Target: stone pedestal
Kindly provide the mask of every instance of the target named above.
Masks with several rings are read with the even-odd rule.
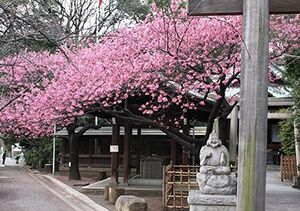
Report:
[[[206,174],[198,173],[196,178],[200,189],[201,194],[218,195],[235,195],[236,191],[237,179],[235,175],[226,175]],[[201,173],[201,168],[200,171]]]
[[[234,195],[209,195],[203,194],[198,190],[191,190],[189,193],[188,199],[188,203],[190,206],[190,211],[235,211],[236,209],[236,196]]]

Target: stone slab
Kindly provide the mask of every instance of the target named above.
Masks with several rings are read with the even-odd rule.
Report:
[[[190,205],[190,209],[188,210],[193,211],[236,211],[236,207],[234,206],[218,206],[202,205]]]
[[[209,195],[203,194],[198,190],[190,190],[188,198],[188,202],[190,206],[190,211],[235,211],[236,209],[236,196],[234,195]]]
[[[189,193],[188,199],[188,203],[191,205],[202,205],[221,206],[235,206],[236,204],[236,195],[209,195],[203,194],[198,190],[191,190]]]

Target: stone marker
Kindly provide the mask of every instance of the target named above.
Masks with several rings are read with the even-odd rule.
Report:
[[[104,189],[104,200],[107,201],[109,200],[109,185],[106,185]]]
[[[125,189],[122,187],[114,186],[116,187],[110,186],[109,189],[109,202],[113,204],[115,204],[116,201],[120,196],[125,194]]]
[[[52,171],[52,164],[45,164],[44,167],[44,171],[47,173],[51,173]]]
[[[115,206],[117,211],[147,211],[148,206],[145,200],[141,198],[134,196],[126,195],[122,195],[124,196],[121,196],[117,199],[116,204]]]

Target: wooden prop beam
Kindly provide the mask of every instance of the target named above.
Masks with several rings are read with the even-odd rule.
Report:
[[[141,144],[142,140],[141,131],[141,127],[138,127],[137,130],[137,137],[136,152],[136,174],[140,174],[140,166],[141,150]]]
[[[128,185],[128,181],[130,172],[130,159],[131,161],[130,152],[130,142],[132,133],[132,129],[130,125],[127,124],[128,125],[125,125],[124,143],[123,161],[123,182]]]
[[[192,16],[210,16],[210,15],[214,16],[219,15],[242,15],[243,11],[243,0],[188,0],[188,14]],[[291,14],[300,13],[300,0],[269,0],[269,8],[270,14]]]
[[[269,25],[268,0],[244,0],[243,34],[244,40],[244,45],[242,51],[242,61],[240,103],[239,149],[238,166],[237,204],[237,211],[265,211],[266,179],[266,166],[267,136],[268,91],[268,65],[269,37]]]
[[[182,165],[187,165],[189,164],[188,153],[188,149],[187,151],[186,147],[182,146]],[[188,137],[189,133],[189,127],[187,123],[187,119],[185,117],[184,121],[183,130],[183,134],[187,135]]]
[[[112,185],[117,185],[118,183],[118,176],[119,158],[119,152],[111,152],[111,181]],[[119,133],[120,129],[119,125],[115,124],[113,124],[112,129],[112,136],[111,145],[119,145]]]
[[[170,142],[171,148],[171,157],[170,155],[172,163],[175,165],[176,165],[176,159],[177,161],[176,156],[176,141],[173,139],[172,138]]]

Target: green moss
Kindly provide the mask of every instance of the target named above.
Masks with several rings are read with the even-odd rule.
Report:
[[[256,181],[255,172],[256,149],[257,141],[256,136],[257,138],[257,133],[255,129],[254,134],[250,134],[248,135],[248,139],[246,141],[246,145],[244,157],[244,164],[243,169],[244,167],[243,178],[243,192],[244,192],[242,201],[243,199],[244,208],[247,208],[247,210],[253,210],[253,198],[255,190],[254,181]]]

